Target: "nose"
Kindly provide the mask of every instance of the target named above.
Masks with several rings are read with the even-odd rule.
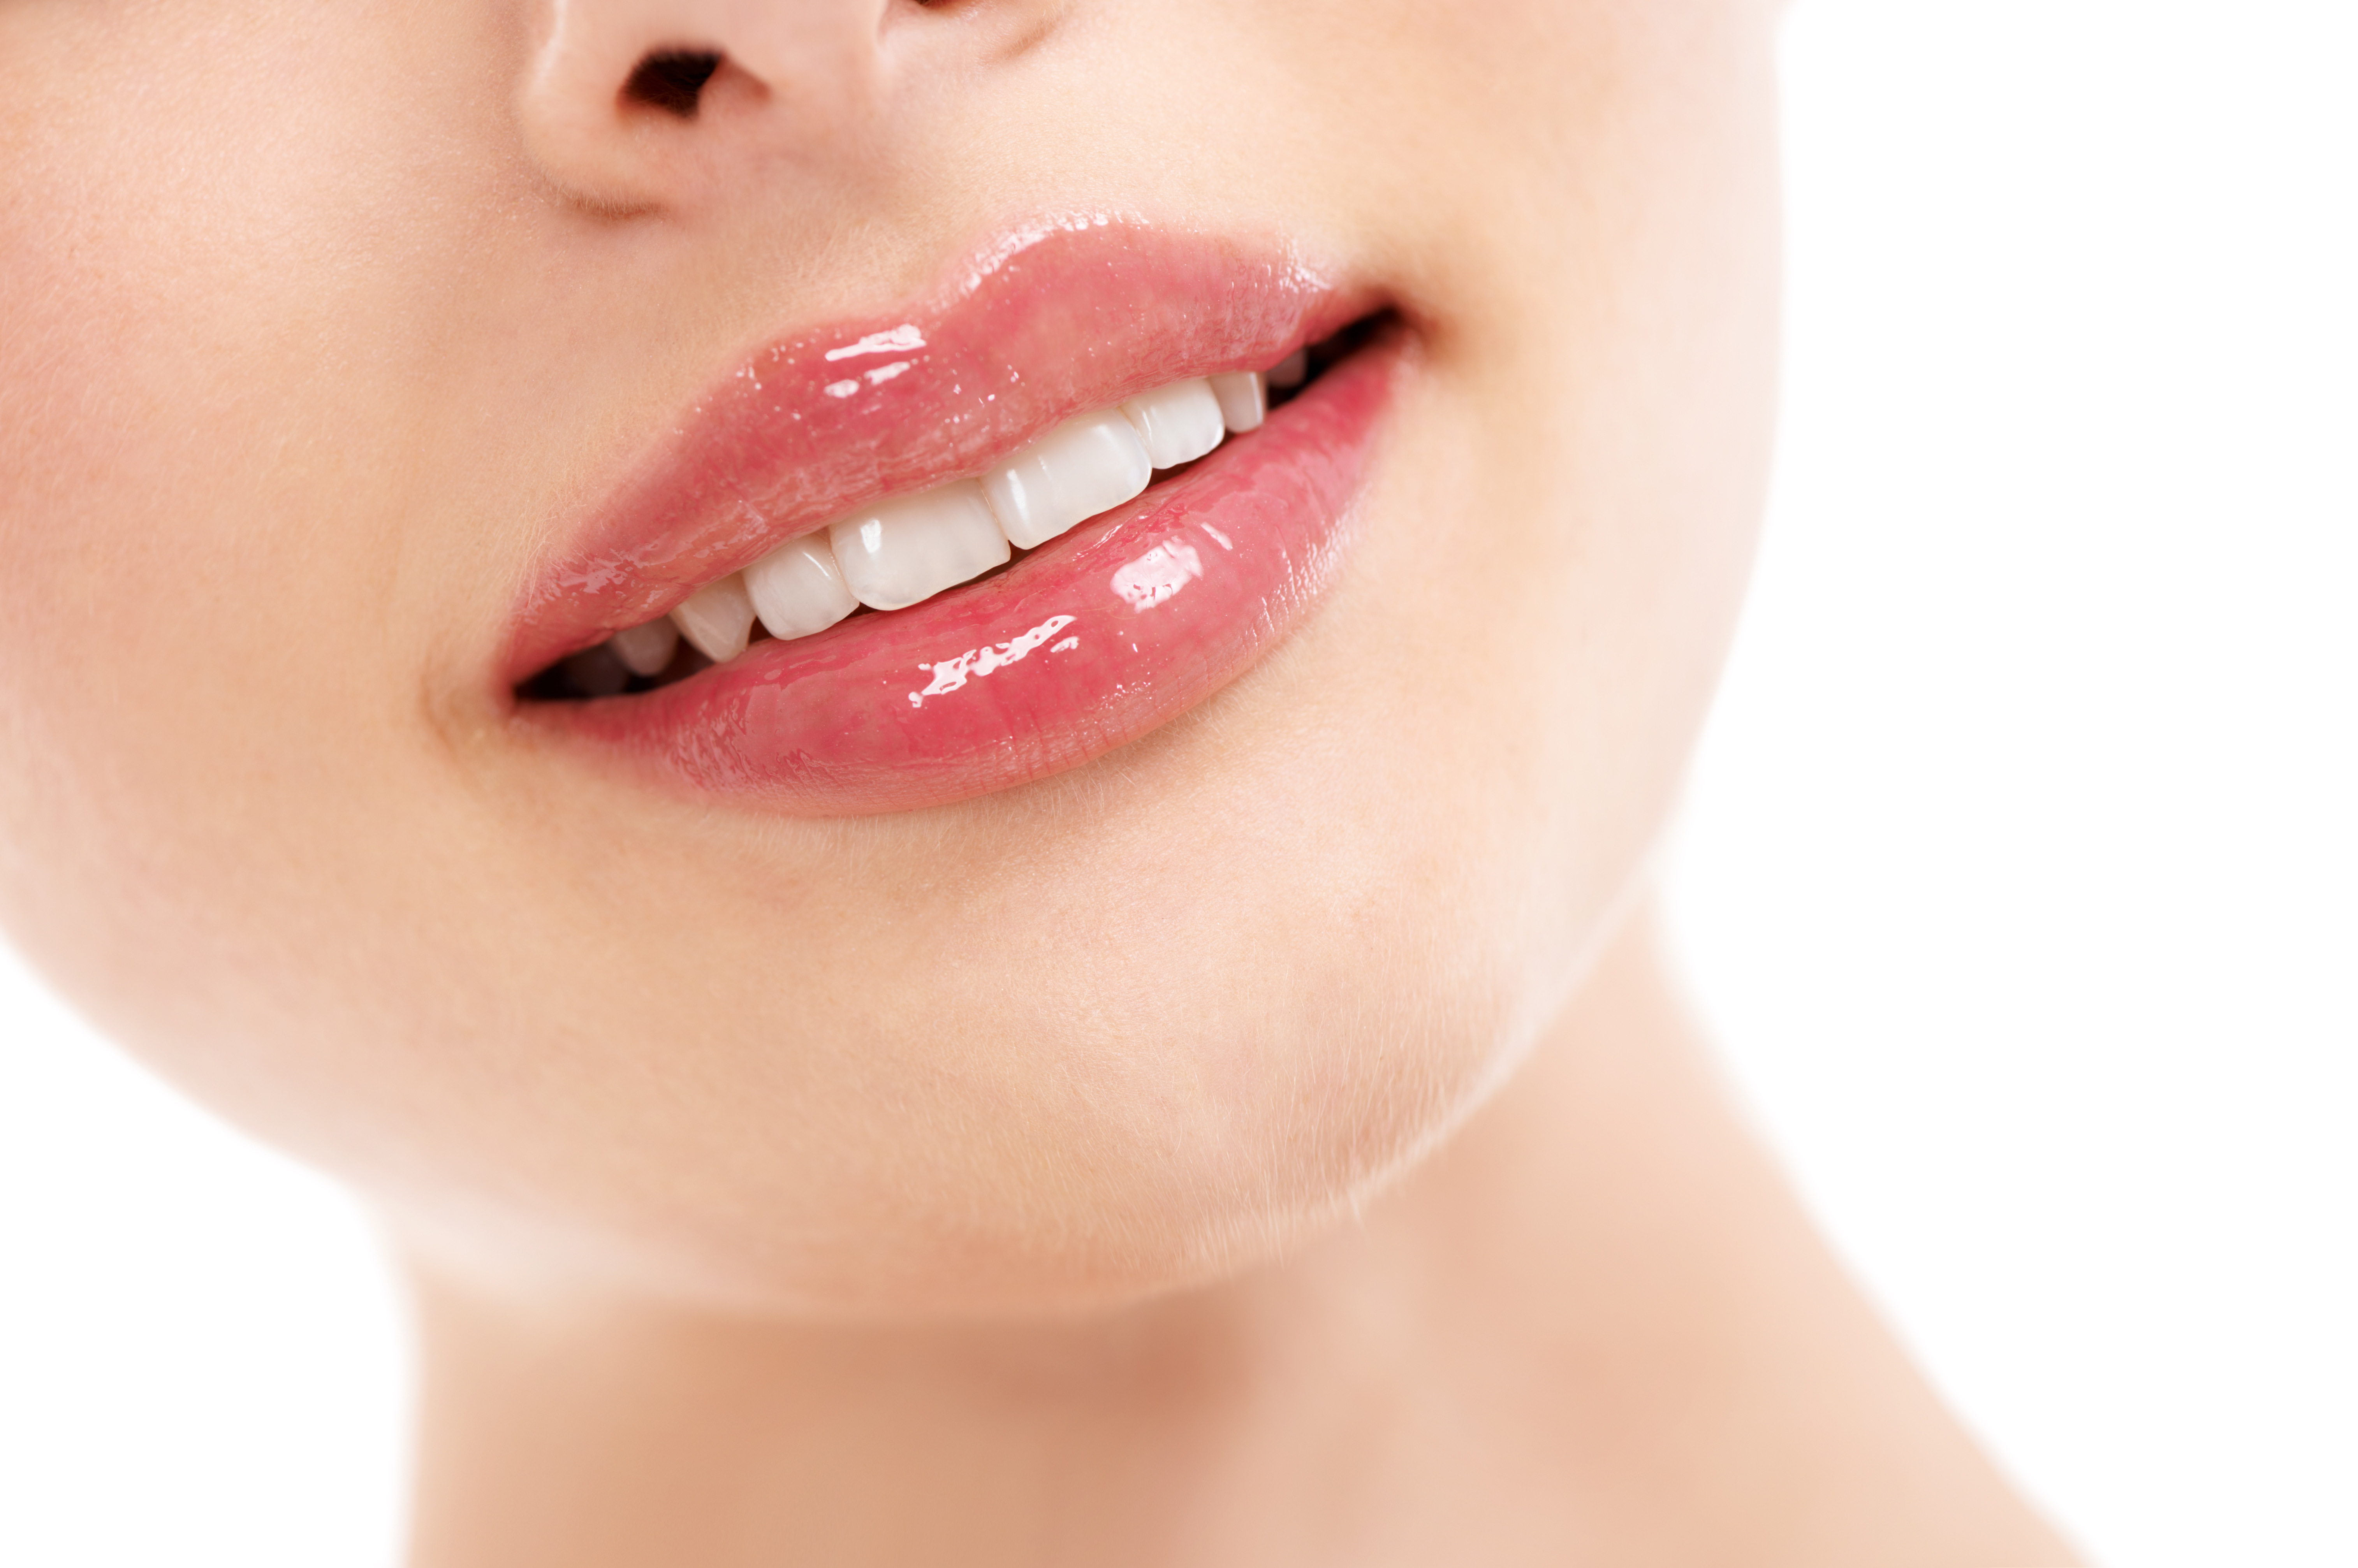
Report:
[[[887,23],[922,20],[925,13],[915,0],[541,0],[534,47],[517,109],[526,151],[558,186],[591,206],[625,211],[691,201],[735,164],[773,157],[839,153],[875,121],[888,90]]]

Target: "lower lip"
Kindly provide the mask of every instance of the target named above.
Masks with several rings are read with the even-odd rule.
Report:
[[[1396,340],[1380,340],[1336,365],[1263,425],[1131,503],[1032,553],[1005,572],[898,612],[860,615],[806,639],[762,642],[732,662],[646,694],[582,702],[527,704],[520,716],[678,784],[804,816],[860,815],[944,805],[1025,784],[1087,762],[1205,701],[1244,672],[1306,615],[1336,578],[1402,356]]]

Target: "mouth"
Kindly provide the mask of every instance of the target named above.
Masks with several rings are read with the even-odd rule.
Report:
[[[762,349],[705,396],[524,595],[504,666],[515,719],[543,740],[705,795],[736,796],[797,815],[854,815],[948,804],[1081,765],[1203,702],[1252,665],[1313,608],[1337,573],[1409,333],[1379,296],[1329,280],[1291,256],[1251,254],[1225,240],[1099,219],[1048,226],[1000,243],[935,297],[881,319],[803,333]]]

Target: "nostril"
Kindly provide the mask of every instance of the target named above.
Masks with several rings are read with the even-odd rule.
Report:
[[[693,118],[697,114],[701,91],[722,62],[722,55],[711,51],[666,49],[650,52],[633,70],[623,89],[623,98],[654,107],[682,118]]]

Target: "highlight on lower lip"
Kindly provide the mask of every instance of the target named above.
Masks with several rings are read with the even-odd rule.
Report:
[[[731,662],[654,691],[608,700],[527,705],[527,720],[699,793],[714,792],[799,815],[852,815],[942,805],[1026,783],[1086,762],[1148,731],[1226,687],[1296,625],[1336,576],[1401,355],[1399,334],[1390,331],[1333,367],[1252,436],[990,578],[902,611],[858,616],[805,639],[761,643]]]

